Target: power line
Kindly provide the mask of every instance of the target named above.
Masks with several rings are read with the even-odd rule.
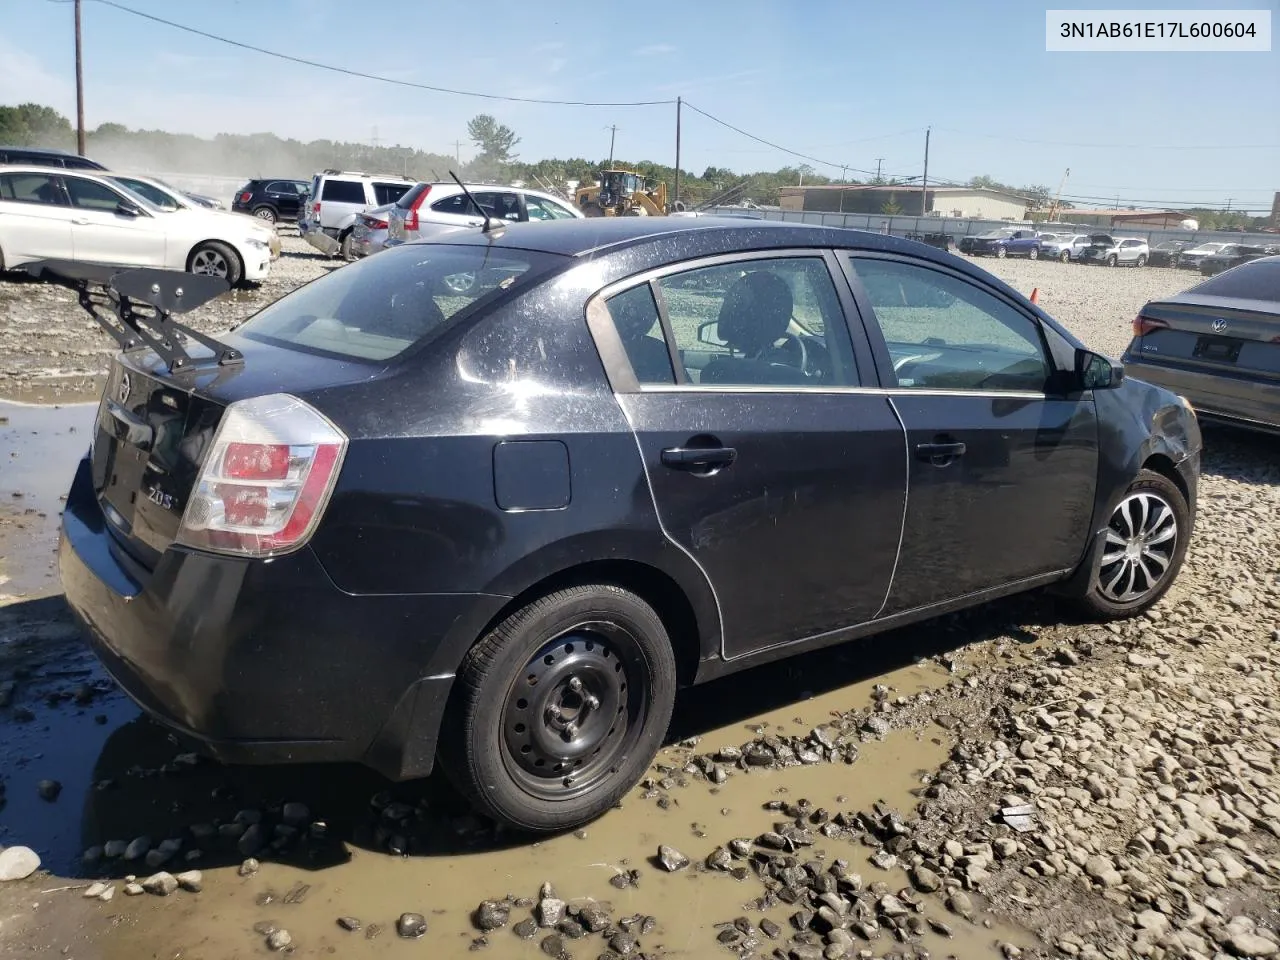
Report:
[[[779,151],[808,161],[837,169],[844,169],[853,170],[858,173],[871,174],[872,171],[860,169],[849,165],[822,159],[790,149],[750,133],[719,118],[697,107],[685,99],[684,106],[720,125],[752,140]]]
[[[636,107],[674,104],[674,99],[616,102],[560,100],[502,95],[457,89],[409,81],[367,73],[278,52],[211,33],[125,6],[112,0],[90,0],[124,12],[183,31],[232,46],[292,62],[349,76],[377,81],[420,90],[499,101],[570,106],[613,107]]]

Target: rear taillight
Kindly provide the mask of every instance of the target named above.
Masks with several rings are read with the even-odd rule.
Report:
[[[319,220],[321,211],[321,203],[317,201],[312,204],[312,218],[317,221]]]
[[[388,221],[382,220],[374,220],[369,223],[369,227],[376,230],[385,229],[389,227]]]
[[[1133,334],[1136,337],[1141,337],[1155,330],[1168,328],[1169,324],[1165,321],[1149,317],[1140,313],[1135,318],[1132,324]]]
[[[251,191],[242,191],[238,197],[238,203],[247,204],[251,200],[253,195]]]
[[[187,546],[228,554],[257,557],[282,554],[301,547],[312,534],[326,506],[346,451],[347,437],[308,404],[290,395],[274,394],[231,403],[224,414],[182,520],[177,540]]]
[[[404,230],[408,231],[412,230],[415,231],[419,229],[419,224],[418,209],[431,191],[431,186],[425,186],[406,211],[403,224]]]

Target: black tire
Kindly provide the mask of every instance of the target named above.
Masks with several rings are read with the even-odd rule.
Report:
[[[1135,263],[1135,267],[1140,268],[1144,268],[1147,262],[1147,258],[1146,255],[1139,255]]]
[[[266,223],[275,224],[278,218],[276,211],[269,206],[264,205],[252,209],[252,215]]]
[[[1106,585],[1119,574],[1124,584],[1124,572],[1118,568],[1128,560],[1107,562],[1109,556],[1115,555],[1120,546],[1109,538],[1095,560],[1086,592],[1075,601],[1082,613],[1092,619],[1109,620],[1128,618],[1141,614],[1161,599],[1176,579],[1185,557],[1192,526],[1187,503],[1178,487],[1166,477],[1151,470],[1143,469],[1128,489],[1114,513],[1108,528],[1122,538],[1125,521],[1118,516],[1134,496],[1152,498],[1164,504],[1174,521],[1174,537],[1172,549],[1167,550],[1167,565],[1153,584],[1131,599],[1124,599],[1114,586],[1109,592]],[[1139,586],[1138,577],[1150,582],[1150,575],[1136,572],[1137,565],[1145,571],[1158,568],[1158,564],[1145,557],[1136,560],[1133,586]],[[1154,547],[1164,547],[1152,539],[1148,541]],[[1156,526],[1155,531],[1163,530],[1163,526]]]
[[[1028,252],[1028,258],[1031,260],[1037,260],[1039,256],[1039,250],[1035,247],[1031,247]]]
[[[996,249],[996,256],[1001,259],[1006,258],[1007,254],[1007,249],[1003,246],[998,246]]]
[[[469,651],[458,673],[440,740],[440,759],[447,776],[478,810],[509,827],[533,833],[559,832],[588,822],[611,808],[641,778],[659,748],[670,721],[676,687],[675,660],[666,629],[650,604],[616,585],[596,584],[558,590],[513,612]]]
[[[219,241],[205,241],[194,248],[188,258],[187,267],[188,272],[224,277],[231,287],[236,287],[243,277],[243,265],[239,256],[233,248]]]
[[[350,261],[354,259],[351,251],[352,241],[352,231],[348,230],[339,236],[339,249],[338,254],[343,260]]]
[[[1113,268],[1117,266],[1118,262],[1118,258],[1114,253],[1106,258],[1106,265]]]
[[[1063,250],[1059,255],[1058,259],[1063,263],[1068,263],[1070,259],[1069,251]]]

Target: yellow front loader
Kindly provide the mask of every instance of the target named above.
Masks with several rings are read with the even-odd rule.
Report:
[[[600,185],[583,187],[576,190],[575,201],[580,209],[587,217],[602,216],[665,216],[668,212],[666,183],[650,181],[634,171],[619,169],[602,170]]]

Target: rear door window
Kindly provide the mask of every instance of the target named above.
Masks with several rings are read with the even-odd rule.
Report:
[[[526,195],[525,199],[529,221],[538,220],[567,219],[576,217],[571,211],[559,204],[544,198]]]
[[[373,187],[377,206],[381,206],[396,202],[412,188],[413,184],[405,182],[374,182]]]
[[[447,197],[431,204],[431,210],[440,213],[458,215],[480,215],[480,211],[475,210],[475,206],[465,194],[460,193],[453,196]]]
[[[304,286],[262,310],[237,330],[250,338],[300,350],[363,360],[386,361],[435,332],[447,321],[475,306],[494,304],[531,285],[535,278],[564,258],[527,250],[496,251],[484,245],[402,246],[332,272]]]
[[[13,174],[0,174],[0,200],[26,203],[52,205],[63,205],[61,195],[51,175],[28,173],[15,173]]]
[[[332,179],[328,179],[324,183],[321,201],[364,205],[366,201],[363,182],[359,181]]]

